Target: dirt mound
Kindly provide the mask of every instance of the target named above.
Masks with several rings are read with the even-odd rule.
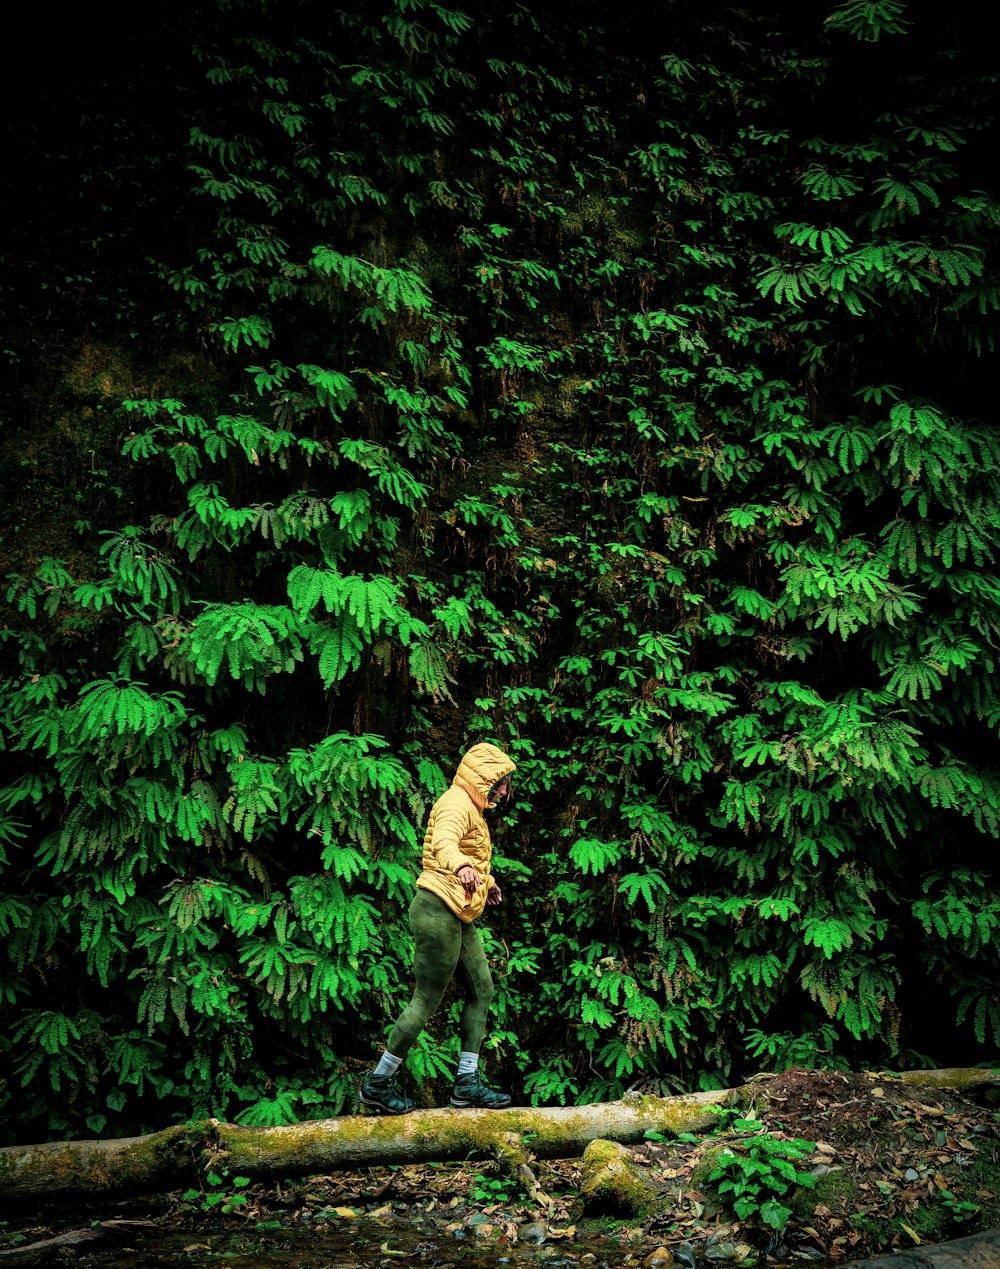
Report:
[[[795,1195],[789,1233],[813,1231],[815,1244],[830,1257],[879,1253],[924,1242],[939,1242],[1000,1224],[1000,1125],[993,1108],[979,1104],[959,1090],[904,1083],[898,1075],[796,1069],[751,1080],[753,1111],[769,1132],[816,1143],[816,1188]]]

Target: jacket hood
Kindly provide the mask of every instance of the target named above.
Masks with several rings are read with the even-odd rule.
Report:
[[[475,745],[466,752],[459,764],[453,782],[466,790],[480,808],[485,806],[490,789],[500,780],[514,771],[516,766],[513,760],[495,745],[487,741]]]

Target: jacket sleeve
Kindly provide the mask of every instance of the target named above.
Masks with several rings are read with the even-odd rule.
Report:
[[[470,859],[461,849],[460,844],[468,829],[468,814],[457,801],[446,799],[439,806],[435,817],[430,846],[440,868],[455,873],[464,865],[476,866],[474,860]]]

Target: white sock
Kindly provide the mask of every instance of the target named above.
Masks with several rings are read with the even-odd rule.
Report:
[[[396,1057],[385,1050],[374,1069],[373,1074],[380,1077],[394,1075],[402,1062],[402,1058]]]
[[[473,1073],[478,1069],[479,1055],[476,1053],[462,1051],[460,1054],[457,1069],[457,1076]]]

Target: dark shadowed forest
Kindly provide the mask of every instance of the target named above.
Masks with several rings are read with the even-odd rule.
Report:
[[[861,0],[825,5],[645,5],[221,2],[142,7],[128,18],[32,13],[7,88],[2,258],[0,796],[0,1144],[141,1133],[199,1116],[269,1126],[352,1111],[358,1082],[410,992],[409,904],[427,812],[470,744],[490,739],[516,760],[513,803],[494,823],[494,869],[505,895],[481,928],[497,987],[483,1065],[524,1106],[727,1088],[760,1071],[993,1065],[1000,1050],[1000,913],[995,868],[999,814],[1000,440],[994,415],[999,245],[997,59],[972,6]],[[455,999],[410,1053],[406,1081],[422,1105],[438,1104],[454,1070]]]

